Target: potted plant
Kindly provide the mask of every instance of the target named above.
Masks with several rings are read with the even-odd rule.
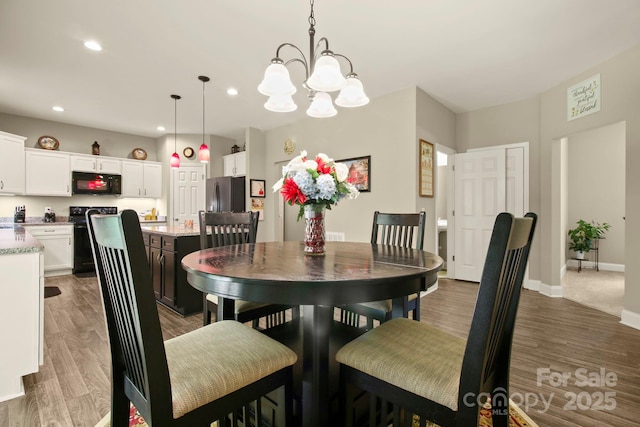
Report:
[[[581,219],[577,221],[577,227],[573,229],[568,230],[568,234],[570,239],[569,245],[569,249],[576,251],[576,259],[584,259],[584,254],[592,249],[593,242],[592,244],[593,239],[600,239],[611,226],[610,224],[604,223],[601,224],[594,221],[590,223]]]

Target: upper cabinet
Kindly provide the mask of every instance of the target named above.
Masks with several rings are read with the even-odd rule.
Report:
[[[103,157],[91,155],[71,155],[70,161],[71,163],[71,171],[92,172],[114,174],[121,174],[122,170],[122,162],[120,159],[107,157]]]
[[[23,194],[25,190],[25,179],[24,142],[27,138],[20,136],[11,134],[0,131],[0,194]]]
[[[25,149],[25,163],[26,195],[54,196],[71,196],[71,186],[70,157],[68,153],[38,149]]]
[[[128,161],[122,161],[122,197],[128,197],[159,198],[162,194],[162,164],[158,162],[138,161]]]
[[[246,151],[244,151],[228,155],[223,156],[224,167],[223,168],[224,172],[224,176],[246,176]]]

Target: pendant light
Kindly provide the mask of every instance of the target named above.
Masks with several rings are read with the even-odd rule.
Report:
[[[170,168],[180,168],[180,157],[177,152],[177,100],[181,99],[181,96],[172,94],[171,97],[174,101],[174,152],[171,157],[170,162]]]
[[[203,90],[202,101],[203,105],[202,109],[203,115],[202,125],[203,125],[202,139],[202,143],[199,149],[199,155],[198,155],[200,163],[209,163],[210,157],[209,147],[205,144],[205,83],[211,80],[206,76],[198,76],[198,78],[203,84]]]

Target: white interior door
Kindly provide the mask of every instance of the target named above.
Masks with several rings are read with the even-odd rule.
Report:
[[[455,167],[454,177],[455,187],[454,215],[455,219],[455,279],[480,282],[484,262],[496,216],[506,209],[506,149],[494,149],[458,154],[454,155]]]
[[[172,191],[173,199],[172,203],[173,209],[173,218],[174,224],[184,224],[184,220],[194,220],[194,225],[198,225],[198,211],[205,208],[205,171],[204,166],[181,166],[180,168],[172,170],[173,192]]]
[[[525,159],[523,147],[506,148],[506,204],[505,211],[513,214],[518,217],[524,216],[526,212],[525,183]]]

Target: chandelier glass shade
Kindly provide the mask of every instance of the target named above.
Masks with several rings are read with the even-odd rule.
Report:
[[[180,167],[180,157],[177,151],[177,100],[181,99],[181,96],[177,95],[171,95],[171,98],[174,99],[174,152],[171,156],[170,161],[170,167],[175,169]]]
[[[209,163],[210,159],[210,153],[209,148],[205,142],[205,84],[210,81],[209,77],[205,76],[198,76],[198,80],[202,81],[203,87],[203,92],[202,99],[203,107],[202,109],[203,113],[202,126],[203,124],[202,137],[202,141],[201,145],[199,149],[198,158],[201,163]]]
[[[298,108],[291,96],[296,93],[296,88],[291,81],[287,65],[294,62],[301,63],[305,70],[305,80],[302,85],[308,91],[311,104],[307,110],[307,114],[312,117],[332,117],[338,113],[328,92],[340,91],[335,104],[342,107],[357,107],[365,105],[369,102],[357,74],[353,72],[353,65],[347,57],[330,50],[328,39],[322,38],[315,44],[315,20],[313,8],[315,2],[311,0],[311,10],[309,18],[309,25],[310,50],[308,58],[296,45],[289,43],[283,43],[277,48],[275,57],[265,71],[263,80],[258,87],[258,91],[262,94],[269,97],[264,106],[267,110],[278,112],[289,112],[294,111]],[[293,48],[297,53],[295,57],[285,62],[279,55],[282,48]],[[350,70],[346,77],[341,71],[338,58],[342,58],[349,64]],[[316,51],[323,45],[324,49],[317,56]]]

